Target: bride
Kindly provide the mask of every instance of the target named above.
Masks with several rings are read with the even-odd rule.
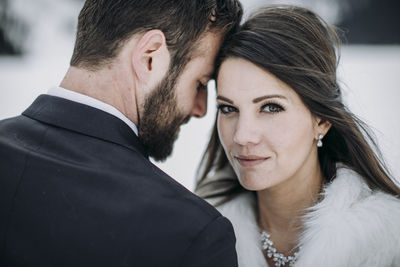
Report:
[[[340,89],[336,78],[338,39],[335,29],[310,10],[293,6],[267,6],[255,13],[223,46],[218,62],[217,93],[218,113],[214,131],[201,165],[201,175],[196,188],[197,193],[211,202],[232,222],[236,234],[239,263],[240,267],[277,266],[400,266],[400,190],[390,177],[380,158],[374,153],[373,144],[366,127],[342,102]]]

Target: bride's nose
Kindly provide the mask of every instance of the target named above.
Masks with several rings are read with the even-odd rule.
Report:
[[[257,124],[254,119],[253,119],[249,116],[239,116],[235,129],[233,140],[236,144],[244,146],[246,145],[253,144],[257,144],[260,142],[260,138],[261,134],[258,129]]]

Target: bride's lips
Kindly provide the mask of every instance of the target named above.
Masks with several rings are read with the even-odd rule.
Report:
[[[252,167],[262,163],[269,159],[269,157],[263,157],[252,155],[245,155],[247,156],[241,155],[237,155],[239,156],[234,156],[234,157],[239,163],[242,167]]]

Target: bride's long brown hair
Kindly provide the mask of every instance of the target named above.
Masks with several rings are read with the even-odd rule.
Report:
[[[331,123],[331,127],[323,141],[323,147],[318,149],[319,161],[323,175],[327,181],[332,181],[336,176],[337,163],[342,163],[362,176],[371,189],[378,189],[390,194],[400,196],[400,189],[391,178],[376,144],[366,125],[352,113],[348,109],[342,102],[341,90],[337,80],[336,72],[339,59],[338,52],[340,41],[336,30],[317,15],[308,9],[292,6],[278,6],[274,5],[261,8],[240,27],[239,31],[226,40],[221,50],[217,64],[217,69],[223,61],[229,58],[241,58],[249,61],[274,75],[294,89],[313,115]],[[227,167],[229,163],[218,137],[216,121],[211,137],[199,169],[200,177],[195,190],[203,197],[208,198],[221,196],[229,198],[244,190],[236,179],[205,179],[213,171],[217,171]]]

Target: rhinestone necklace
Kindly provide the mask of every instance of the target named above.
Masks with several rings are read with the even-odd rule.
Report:
[[[262,229],[261,235],[261,239],[262,247],[263,251],[266,251],[266,254],[268,258],[272,259],[275,264],[276,267],[286,266],[284,265],[288,264],[288,266],[294,266],[295,263],[298,257],[301,247],[292,255],[286,256],[282,253],[278,253],[276,248],[274,247],[273,242],[270,238],[270,234],[269,234],[263,230]]]

